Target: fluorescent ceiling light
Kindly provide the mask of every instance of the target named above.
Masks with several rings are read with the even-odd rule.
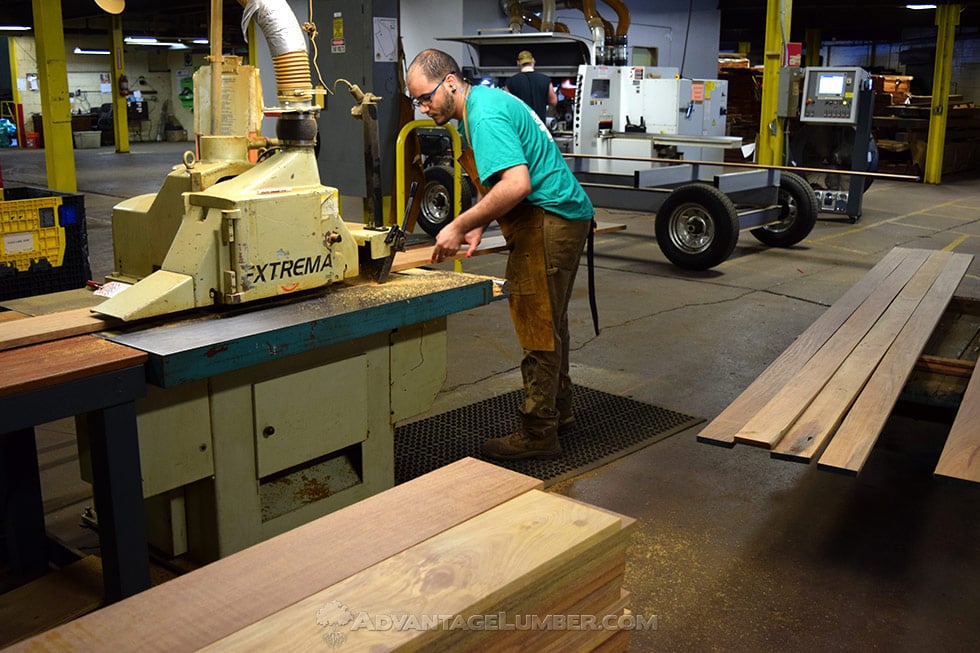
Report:
[[[912,10],[920,10],[935,9],[937,5],[933,4],[907,4],[905,8]]]
[[[0,31],[28,31],[32,29],[30,26],[12,25],[0,25]]]
[[[178,41],[161,41],[154,37],[125,37],[124,42],[131,45],[141,45],[163,47],[167,47],[173,49],[187,49],[187,46]]]
[[[74,54],[87,55],[108,55],[110,54],[109,50],[102,50],[84,49],[77,47],[73,49]]]
[[[197,44],[207,44],[209,43],[209,39],[205,38],[196,38],[198,39],[193,39],[192,43]]]

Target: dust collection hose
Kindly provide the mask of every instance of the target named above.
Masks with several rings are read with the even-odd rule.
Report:
[[[247,30],[247,25],[253,18],[265,37],[273,59],[279,101],[294,105],[299,104],[310,105],[312,100],[312,87],[309,58],[305,36],[295,15],[285,0],[237,0],[244,9],[242,24],[243,31]]]

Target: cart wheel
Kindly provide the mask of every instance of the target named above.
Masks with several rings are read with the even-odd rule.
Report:
[[[700,183],[683,185],[671,192],[657,211],[655,222],[655,231],[659,247],[666,257],[677,266],[692,270],[706,270],[726,260],[736,246],[739,234],[739,221],[735,206],[727,196],[715,187]]]
[[[789,247],[803,240],[811,231],[816,223],[818,211],[815,195],[809,184],[801,177],[793,173],[781,172],[778,199],[781,208],[780,221],[749,231],[753,236],[766,245],[778,247]]]
[[[424,186],[417,223],[429,236],[436,236],[443,227],[453,219],[453,172],[441,166],[432,166],[424,170]],[[461,204],[462,210],[466,210],[472,204],[472,183],[469,179],[464,177],[461,181]]]

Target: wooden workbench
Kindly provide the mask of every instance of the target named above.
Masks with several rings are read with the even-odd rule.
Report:
[[[0,474],[0,496],[6,497],[3,513],[9,558],[24,579],[39,575],[47,570],[46,540],[34,426],[65,417],[89,413],[92,417],[91,450],[94,495],[98,512],[106,600],[115,601],[147,589],[150,583],[136,422],[135,401],[145,394],[145,353],[92,336],[81,336],[0,352],[0,420],[0,459],[3,465]]]

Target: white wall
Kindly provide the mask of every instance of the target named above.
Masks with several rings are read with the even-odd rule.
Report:
[[[459,36],[470,32],[464,30],[464,3],[440,2],[433,0],[401,0],[400,5],[402,41],[408,64],[421,51],[428,48],[437,48],[451,54],[461,65],[465,65],[462,60],[465,46],[454,42],[436,41],[436,37]],[[496,7],[496,2],[484,0],[484,5]]]

